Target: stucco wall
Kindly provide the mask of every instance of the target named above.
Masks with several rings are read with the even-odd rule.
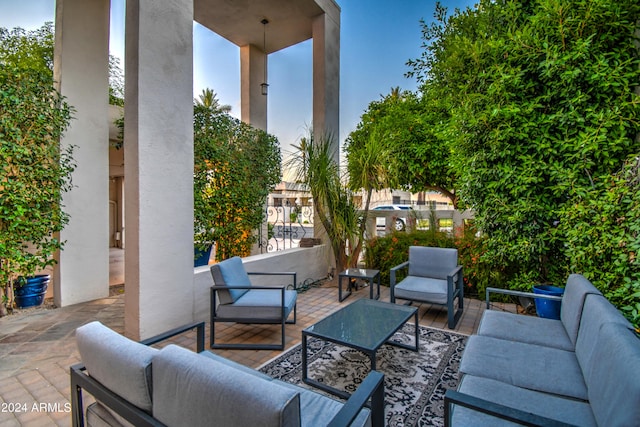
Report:
[[[259,272],[291,271],[297,273],[297,284],[301,283],[308,279],[316,280],[326,277],[329,267],[326,261],[329,257],[330,248],[326,245],[322,245],[309,248],[297,248],[266,254],[250,256],[242,259],[247,272]],[[194,321],[209,321],[210,291],[213,281],[208,266],[194,268]],[[278,276],[251,276],[254,285],[283,284]]]

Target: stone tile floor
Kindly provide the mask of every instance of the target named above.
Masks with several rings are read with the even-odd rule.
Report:
[[[0,427],[11,426],[50,426],[71,424],[70,406],[69,366],[79,362],[74,336],[75,328],[96,319],[122,334],[124,330],[124,295],[120,294],[94,301],[61,308],[32,310],[6,317],[0,319]],[[328,282],[299,294],[297,325],[286,326],[286,350],[301,342],[301,330],[323,318],[334,311],[358,299],[370,296],[367,287],[358,290],[342,303],[338,302],[335,282]],[[278,342],[279,326],[225,324],[216,327],[216,340],[238,340],[254,342]],[[280,351],[260,350],[215,350],[218,354],[255,368],[279,355]],[[485,305],[479,300],[465,299],[465,309],[455,331],[467,335],[476,332]],[[446,310],[438,306],[423,304],[419,307],[420,325],[446,329]],[[195,347],[195,334],[191,333],[176,339],[177,343],[191,348]],[[381,300],[389,301],[388,288],[382,287]],[[208,324],[206,342],[210,342]],[[514,307],[506,307],[512,312]]]

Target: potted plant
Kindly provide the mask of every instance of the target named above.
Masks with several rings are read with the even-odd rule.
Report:
[[[54,254],[63,246],[57,235],[68,221],[68,215],[62,210],[61,199],[63,193],[71,188],[71,174],[75,166],[72,159],[72,147],[60,149],[59,139],[71,121],[72,109],[58,92],[53,89],[53,74],[48,66],[37,63],[31,64],[22,56],[9,50],[15,45],[8,42],[13,33],[2,32],[0,38],[7,50],[0,51],[0,158],[0,256],[0,316],[4,315],[14,307],[14,295],[23,295],[22,288],[29,282],[28,278],[45,268],[55,263]],[[24,36],[24,32],[18,31],[17,37]]]

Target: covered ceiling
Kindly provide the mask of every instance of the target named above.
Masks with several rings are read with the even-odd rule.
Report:
[[[266,52],[271,53],[299,43],[312,37],[312,23],[314,18],[324,13],[323,6],[332,15],[334,10],[338,12],[337,17],[339,21],[339,6],[332,0],[194,0],[194,20],[238,46],[243,46],[251,44],[263,49],[264,32],[266,29]],[[265,18],[270,22],[265,26],[260,22]]]

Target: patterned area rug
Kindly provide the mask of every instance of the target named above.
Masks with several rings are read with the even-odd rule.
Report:
[[[385,426],[444,426],[444,395],[447,389],[456,388],[458,384],[458,367],[467,336],[420,326],[419,330],[420,336],[420,353],[390,345],[385,345],[377,352],[377,367],[385,376]],[[370,359],[365,355],[355,350],[317,339],[310,338],[308,342],[309,377],[350,393],[354,391],[370,370]],[[265,365],[259,370],[274,378],[311,389],[301,381],[302,354],[300,344]],[[413,324],[407,324],[391,339],[413,345],[415,330]]]

